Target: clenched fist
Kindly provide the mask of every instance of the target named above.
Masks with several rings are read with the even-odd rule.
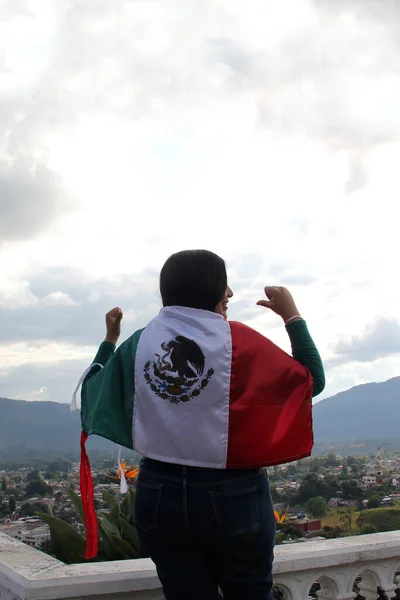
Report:
[[[106,314],[106,329],[107,331],[105,340],[112,343],[116,345],[120,336],[121,330],[121,322],[123,317],[123,313],[121,307],[115,307]]]

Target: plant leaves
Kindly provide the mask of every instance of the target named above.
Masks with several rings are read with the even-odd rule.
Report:
[[[122,536],[125,541],[129,542],[140,557],[141,554],[141,547],[138,535],[136,528],[128,523],[125,519],[121,519],[121,524]]]
[[[105,531],[107,535],[111,538],[112,535],[120,536],[120,524],[119,519],[116,523],[115,521],[109,513],[102,513],[99,517],[99,519],[102,524]]]
[[[123,554],[118,550],[112,540],[112,535],[111,528],[114,528],[109,522],[99,518],[98,521],[99,530],[99,534],[104,551],[108,560],[120,560],[124,558]],[[106,530],[108,526],[111,530],[107,531]]]
[[[68,488],[68,495],[74,506],[78,517],[81,523],[84,524],[84,514],[82,502],[81,498],[78,495],[72,488]]]
[[[115,510],[107,513],[106,512],[102,513],[102,517],[104,517],[108,521],[117,529],[118,533],[119,536],[120,532],[120,520],[121,516],[119,512],[117,513]]]
[[[58,559],[68,564],[84,562],[84,556],[86,544],[84,536],[80,534],[69,524],[53,516],[51,516],[45,513],[37,513],[40,518],[49,525],[53,549],[55,554]]]
[[[131,545],[120,537],[116,536],[112,536],[112,540],[115,545],[127,559],[137,559],[141,557],[138,554]]]
[[[104,502],[105,502],[111,511],[116,508],[119,510],[118,504],[114,497],[109,493],[103,490],[102,494]]]

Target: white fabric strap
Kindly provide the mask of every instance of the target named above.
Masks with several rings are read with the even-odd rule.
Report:
[[[76,411],[77,409],[77,394],[86,377],[93,367],[98,366],[102,368],[103,368],[103,365],[99,363],[93,363],[87,368],[81,376],[74,392],[71,399],[70,408],[71,411]]]
[[[118,462],[121,475],[120,478],[120,494],[124,494],[128,492],[128,487],[124,471],[122,467],[121,452],[121,446],[117,444],[118,450]]]
[[[287,320],[285,323],[285,326],[289,324],[291,322],[297,319],[299,319],[303,320],[301,316],[302,315],[297,314],[295,315],[294,315],[288,319]]]

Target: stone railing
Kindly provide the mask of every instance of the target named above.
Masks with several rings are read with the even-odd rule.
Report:
[[[349,600],[357,597],[352,591],[355,580],[362,577],[359,587],[361,596],[368,600],[378,600],[378,585],[386,592],[388,598],[396,597],[395,573],[400,567],[400,531],[386,533],[337,539],[328,541],[316,541],[276,547],[275,582],[282,590],[285,600],[307,600],[311,586],[316,582],[320,584],[319,598],[326,600]],[[163,596],[153,563],[147,559],[72,565],[68,566],[3,534],[0,534],[0,600],[81,600],[85,598],[105,600],[163,600]]]

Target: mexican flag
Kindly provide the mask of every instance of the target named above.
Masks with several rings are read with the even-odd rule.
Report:
[[[81,481],[88,508],[91,502],[90,468],[84,445],[88,435],[97,434],[136,451],[143,456],[170,463],[217,469],[240,469],[274,465],[293,461],[310,455],[313,444],[312,421],[312,378],[307,369],[261,334],[241,323],[227,321],[220,315],[207,311],[178,307],[166,307],[142,330],[138,331],[122,344],[104,365],[92,367],[100,370],[84,382],[82,389],[82,448]],[[92,542],[87,556],[97,552],[97,543]]]

